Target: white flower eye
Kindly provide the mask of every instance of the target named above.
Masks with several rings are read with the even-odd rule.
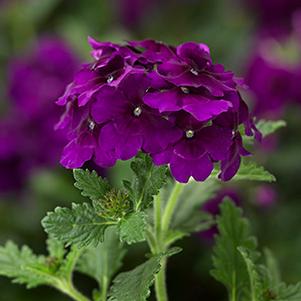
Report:
[[[107,83],[109,83],[110,84],[114,79],[115,78],[111,75],[109,75],[107,79]]]
[[[186,138],[189,138],[187,139],[192,138],[193,138],[195,133],[194,132],[193,130],[188,130],[184,133],[186,134]]]
[[[141,106],[140,108],[139,106],[135,108],[133,112],[136,117],[139,117],[141,115],[142,111]]]

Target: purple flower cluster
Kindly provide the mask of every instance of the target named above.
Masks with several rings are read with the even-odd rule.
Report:
[[[275,119],[280,118],[283,112],[288,105],[294,103],[301,103],[301,92],[300,88],[301,74],[301,55],[300,57],[300,61],[290,62],[288,61],[287,56],[283,56],[287,61],[277,55],[277,51],[279,52],[280,45],[273,40],[267,39],[263,39],[258,44],[247,68],[245,79],[253,95],[254,107],[254,115],[263,118]],[[298,49],[298,43],[292,46],[297,48],[292,51],[297,53],[301,48]],[[281,44],[282,48],[285,48],[285,43]]]
[[[8,92],[11,102],[8,106],[8,111],[2,118],[0,125],[0,192],[6,192],[16,190],[22,187],[30,172],[35,168],[43,166],[55,166],[59,160],[60,154],[66,141],[65,133],[55,131],[54,127],[63,112],[62,108],[60,108],[55,104],[55,100],[63,93],[66,86],[72,79],[79,65],[78,60],[70,48],[62,40],[51,38],[45,38],[40,40],[36,48],[29,55],[25,55],[14,60],[10,65],[8,84]]]
[[[151,154],[155,165],[169,164],[174,178],[180,182],[187,182],[191,176],[198,181],[203,181],[211,174],[215,163],[220,163],[221,171],[219,176],[223,180],[230,180],[239,168],[241,157],[250,154],[243,148],[241,135],[238,129],[239,125],[244,124],[247,135],[253,135],[256,130],[250,119],[248,109],[238,91],[239,81],[235,79],[233,73],[225,70],[223,66],[212,62],[208,46],[192,42],[188,42],[175,47],[152,40],[130,41],[125,46],[108,42],[98,42],[90,38],[94,61],[83,66],[57,104],[67,107],[57,127],[67,132],[70,141],[64,149],[61,162],[66,168],[78,168],[91,158],[101,167],[112,167],[118,159],[127,160],[133,157],[140,151]]]
[[[301,10],[301,2],[298,0],[248,0],[250,5],[259,16],[260,30],[262,35],[265,36],[281,37],[287,35],[292,29],[292,19],[297,12]]]

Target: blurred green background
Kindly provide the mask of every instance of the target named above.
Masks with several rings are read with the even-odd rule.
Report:
[[[87,1],[73,0],[1,0],[0,5],[0,112],[4,117],[10,105],[10,100],[7,92],[9,63],[13,58],[22,57],[42,36],[56,36],[64,39],[83,62],[89,59],[89,47],[86,37],[91,36],[97,39],[121,42],[125,40],[151,38],[174,44],[192,40],[208,44],[214,61],[224,64],[227,69],[234,70],[238,76],[244,76],[249,59],[257,44],[260,19],[260,11],[251,8],[249,1],[229,0],[149,0],[142,1],[132,0],[93,0]],[[250,218],[254,232],[258,236],[260,246],[271,248],[279,260],[284,280],[295,283],[301,279],[301,189],[300,181],[301,169],[301,144],[300,133],[301,129],[300,108],[298,104],[288,104],[281,117],[287,121],[287,127],[277,134],[277,146],[268,152],[261,148],[256,153],[257,158],[279,179],[272,187],[274,195],[270,205],[265,206],[260,203],[258,190],[263,188],[257,183],[244,183],[237,188],[245,215]],[[46,212],[58,205],[68,205],[72,202],[81,201],[81,196],[73,186],[71,171],[58,167],[35,169],[26,180],[26,185],[21,192],[0,195],[0,244],[9,239],[28,244],[38,253],[45,253],[45,235],[40,224],[40,220]],[[170,260],[168,272],[168,287],[171,301],[184,300],[195,301],[199,300],[218,301],[225,300],[226,295],[223,287],[210,277],[212,243],[203,239],[198,235],[182,240],[183,252]],[[11,284],[9,280],[0,278],[0,301],[33,301],[43,299],[43,301],[63,301],[69,299],[48,288],[40,288],[28,291],[23,287]],[[142,259],[147,248],[142,244],[131,249],[126,258],[124,270],[131,268]],[[120,179],[129,176],[128,163],[121,163],[107,173],[112,182],[118,183]],[[82,290],[87,292],[96,284],[86,278],[77,274],[76,282]],[[252,106],[252,97],[247,93],[247,99]]]

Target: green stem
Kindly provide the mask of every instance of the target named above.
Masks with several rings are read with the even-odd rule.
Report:
[[[70,297],[74,300],[77,301],[91,301],[81,293],[74,287],[72,283],[64,281],[62,281],[59,286],[58,289]]]
[[[166,265],[167,263],[166,258],[163,258],[161,264],[161,269],[155,278],[155,288],[157,301],[168,301],[168,298],[166,284]]]
[[[168,230],[175,210],[176,208],[177,202],[182,191],[184,187],[184,185],[177,182],[176,182],[170,196],[165,209],[164,212],[162,219],[162,231],[165,232]]]
[[[100,301],[106,301],[107,299],[107,294],[109,282],[107,277],[104,277],[102,283],[102,287],[101,292]]]
[[[161,239],[161,220],[162,216],[161,209],[162,211],[161,200],[161,193],[160,193],[155,197],[154,204],[154,218],[155,236],[157,241],[160,245]],[[162,246],[158,246],[159,248]]]
[[[232,276],[232,284],[233,282],[231,293],[230,301],[236,301],[236,273],[233,273]]]
[[[154,203],[154,227],[156,247],[155,250],[157,254],[165,252],[168,246],[165,242],[165,235],[169,229],[172,218],[174,214],[179,197],[184,187],[185,186],[176,182],[171,193],[166,206],[164,210],[163,216],[162,217],[161,196],[160,194],[155,198]],[[168,297],[166,285],[166,270],[167,260],[164,256],[161,263],[161,268],[160,272],[156,275],[155,280],[155,288],[157,301],[168,301]]]

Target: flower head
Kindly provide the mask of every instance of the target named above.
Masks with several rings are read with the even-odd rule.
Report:
[[[133,157],[140,151],[150,154],[155,164],[170,164],[172,174],[179,182],[187,182],[191,176],[198,181],[204,181],[211,173],[215,163],[221,163],[221,171],[220,177],[224,180],[228,180],[234,176],[239,167],[240,157],[249,154],[243,147],[238,127],[244,123],[247,135],[253,135],[254,127],[249,116],[248,109],[238,91],[239,83],[231,72],[225,71],[224,67],[213,63],[207,45],[190,42],[174,47],[154,40],[131,41],[124,45],[119,45],[107,42],[102,43],[91,39],[93,62],[85,65],[68,87],[64,96],[58,100],[58,104],[66,106],[66,111],[57,127],[67,130],[69,137],[69,144],[65,147],[61,162],[66,168],[76,168],[81,166],[88,160],[92,159],[99,165],[103,167],[113,166],[118,159],[127,160]]]
[[[14,60],[10,65],[8,86],[9,94],[11,101],[8,112],[2,119],[0,125],[0,179],[1,177],[0,191],[4,192],[17,190],[21,188],[33,169],[45,166],[55,166],[59,158],[61,150],[66,142],[65,132],[55,132],[54,127],[63,111],[55,104],[55,100],[63,93],[66,86],[73,77],[78,64],[77,57],[72,51],[62,40],[45,38],[38,42],[37,47],[33,49],[30,53]]]

